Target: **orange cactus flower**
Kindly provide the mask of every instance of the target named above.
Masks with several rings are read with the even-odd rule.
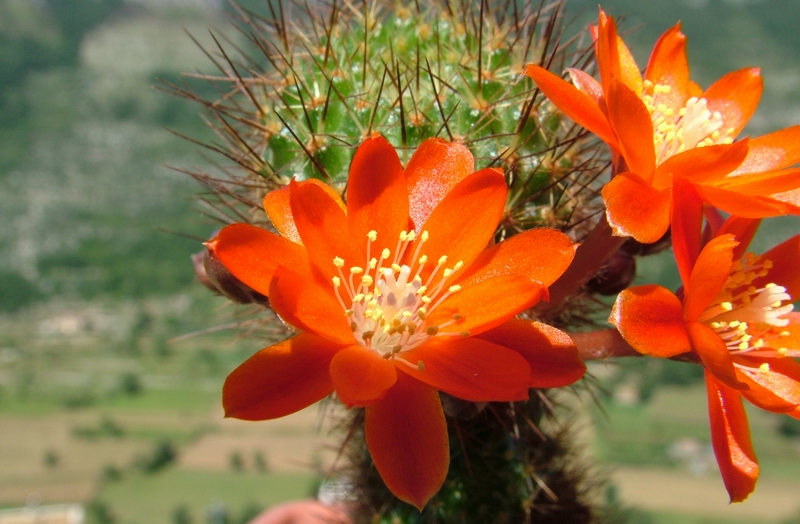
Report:
[[[800,125],[749,141],[733,142],[755,111],[762,92],[760,69],[746,68],[725,75],[704,91],[690,79],[685,37],[678,24],[664,33],[655,45],[643,76],[622,39],[618,36],[614,20],[601,10],[598,27],[593,30],[600,82],[581,70],[569,69],[572,84],[536,65],[528,65],[525,72],[557,107],[576,122],[599,136],[611,148],[616,174],[602,190],[608,221],[617,235],[630,236],[645,244],[659,239],[669,229],[673,179],[685,178],[695,184],[703,201],[737,216],[761,217],[800,213],[800,195],[791,192],[800,187],[800,171],[783,169],[800,161]]]
[[[526,399],[530,387],[556,387],[575,382],[586,371],[569,336],[549,326],[513,317],[547,295],[547,287],[559,277],[573,259],[575,245],[564,234],[552,229],[533,229],[491,246],[495,229],[504,212],[507,188],[503,174],[494,168],[474,171],[473,158],[466,147],[436,139],[425,140],[404,169],[393,147],[378,135],[368,138],[356,151],[350,170],[346,206],[334,190],[315,180],[296,182],[266,195],[263,206],[280,235],[245,223],[227,226],[207,246],[236,278],[267,297],[273,310],[299,334],[258,352],[230,374],[222,391],[226,416],[250,420],[272,419],[290,414],[334,392],[347,407],[365,407],[365,439],[380,476],[396,496],[420,508],[439,490],[449,467],[449,447],[445,419],[437,390],[471,401],[510,401]]]
[[[691,267],[681,269],[684,284],[682,298],[658,285],[637,286],[624,291],[618,296],[609,319],[628,343],[642,354],[667,358],[673,357],[701,363],[705,368],[712,442],[723,479],[732,502],[743,501],[753,490],[760,471],[750,439],[748,423],[741,396],[762,409],[800,418],[800,364],[793,357],[800,357],[800,314],[792,312],[792,297],[800,297],[800,273],[796,265],[800,250],[800,235],[795,236],[761,256],[743,253],[754,229],[745,220],[734,218],[724,224],[718,235],[706,244]],[[677,257],[678,265],[687,265],[692,257]],[[674,249],[683,250],[683,243],[679,238]],[[737,236],[745,241],[737,243]]]

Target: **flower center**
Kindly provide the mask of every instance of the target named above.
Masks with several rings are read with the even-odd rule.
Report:
[[[789,319],[784,317],[793,310],[792,299],[784,287],[771,283],[759,288],[752,285],[753,280],[767,275],[772,263],[748,252],[742,260],[734,263],[731,274],[720,292],[712,303],[698,319],[716,331],[725,342],[731,352],[741,354],[758,350],[761,354],[764,347],[775,348],[773,356],[785,356],[789,353],[786,348],[779,348],[779,339],[789,333],[778,329],[789,325]]]
[[[379,258],[371,258],[371,248],[377,237],[376,231],[369,231],[368,236],[366,262],[364,266],[351,266],[346,276],[344,271],[345,261],[337,256],[332,262],[340,275],[332,277],[336,295],[348,319],[356,341],[366,348],[376,351],[385,358],[400,358],[398,354],[419,346],[431,337],[439,335],[456,335],[469,336],[467,332],[441,332],[442,329],[462,319],[461,315],[453,315],[452,319],[439,325],[429,325],[428,317],[446,298],[461,290],[459,285],[446,285],[454,273],[465,265],[460,261],[450,268],[446,268],[447,256],[441,256],[424,283],[421,274],[428,261],[428,256],[422,253],[422,249],[429,236],[426,230],[419,236],[414,232],[401,232],[393,258],[389,248],[383,249]],[[414,251],[409,264],[401,264],[404,254],[413,247]],[[420,362],[414,367],[422,367]]]
[[[660,95],[670,93],[671,86],[644,81],[643,100],[651,115],[654,131],[654,139],[657,165],[663,163],[667,158],[687,150],[711,145],[732,143],[735,130],[731,128],[723,130],[724,121],[720,112],[708,110],[708,103],[705,98],[691,97],[682,108],[670,107],[662,101]]]

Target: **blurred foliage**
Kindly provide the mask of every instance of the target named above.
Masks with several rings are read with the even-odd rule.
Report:
[[[177,458],[178,451],[172,441],[164,439],[156,443],[149,454],[140,456],[137,461],[137,465],[141,471],[147,474],[155,473],[173,464]]]
[[[0,0],[0,93],[23,82],[27,74],[36,70],[58,66],[76,66],[81,42],[85,34],[98,25],[123,5],[123,0],[45,0],[38,1],[19,0]],[[8,118],[3,105],[0,118]]]
[[[789,438],[795,438],[800,437],[800,420],[788,416],[780,417],[780,421],[778,427],[778,432],[783,436]]]

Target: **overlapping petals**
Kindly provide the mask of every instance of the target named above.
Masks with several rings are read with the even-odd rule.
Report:
[[[685,38],[678,24],[665,32],[655,45],[644,74],[640,74],[629,50],[617,33],[615,21],[601,10],[598,25],[593,30],[600,81],[579,70],[570,70],[571,83],[537,65],[528,65],[525,72],[563,113],[601,138],[611,149],[616,175],[602,190],[608,221],[617,236],[630,236],[643,243],[655,242],[665,234],[670,224],[675,180],[682,179],[693,185],[700,200],[733,215],[757,218],[800,213],[800,171],[790,168],[800,161],[800,125],[749,141],[733,142],[756,109],[763,88],[759,69],[747,68],[727,74],[704,91],[690,80]]]
[[[719,227],[720,234],[709,241],[696,256],[686,254],[700,241],[699,231],[681,230],[681,235],[673,242],[684,285],[682,300],[660,285],[636,286],[620,293],[609,320],[632,347],[644,354],[660,357],[675,357],[700,363],[705,367],[712,441],[724,482],[733,502],[742,501],[753,491],[758,475],[758,466],[752,446],[741,396],[764,410],[797,416],[800,404],[800,364],[793,357],[800,356],[799,315],[791,312],[792,292],[798,291],[796,262],[800,247],[800,235],[793,237],[761,257],[743,253],[758,222],[732,217]],[[741,233],[742,246],[731,233]]]
[[[346,206],[336,191],[314,180],[295,182],[264,197],[264,207],[279,234],[239,223],[225,228],[207,245],[235,277],[268,297],[275,312],[301,334],[258,352],[229,375],[222,394],[227,416],[250,419],[271,419],[299,410],[333,392],[349,407],[366,407],[365,435],[376,466],[388,487],[401,499],[421,508],[442,485],[449,463],[446,425],[437,390],[471,401],[510,401],[526,399],[530,387],[559,387],[578,380],[586,369],[569,337],[555,328],[513,318],[547,296],[547,289],[570,264],[576,247],[563,233],[546,229],[530,231],[489,247],[504,210],[507,188],[503,174],[493,168],[475,172],[472,156],[464,146],[434,139],[423,142],[404,170],[393,148],[380,135],[367,139],[355,153],[350,172]]]

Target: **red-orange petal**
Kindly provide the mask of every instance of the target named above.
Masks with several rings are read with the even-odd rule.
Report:
[[[614,304],[608,321],[616,327],[626,342],[639,352],[650,356],[668,358],[691,351],[691,346],[683,318],[682,306],[679,299],[667,289],[656,285],[644,285],[626,289],[619,294]]]
[[[263,200],[263,206],[270,220],[280,234],[285,238],[299,244],[303,243],[297,230],[292,214],[290,204],[290,196],[291,190],[289,185],[273,190],[267,193]],[[330,186],[317,179],[310,179],[302,183],[315,184],[325,191],[335,200],[342,210],[346,209],[340,195]]]
[[[625,160],[629,170],[635,173],[651,184],[655,173],[656,163],[653,126],[650,113],[641,98],[632,89],[618,81],[613,86],[611,93],[606,95],[610,122],[618,139],[620,151]]]
[[[800,124],[771,133],[750,140],[748,156],[732,175],[781,169],[792,166],[800,162]]]
[[[748,421],[739,393],[717,382],[713,375],[706,370],[706,383],[712,443],[723,480],[732,502],[742,502],[754,490],[759,473],[759,468],[750,437]]]
[[[617,175],[603,187],[602,192],[603,199],[606,205],[606,213],[608,221],[616,236],[630,236],[643,243],[651,243],[660,239],[669,228],[671,199],[669,189],[658,191],[635,173],[628,172]]]
[[[461,284],[466,286],[492,277],[511,274],[523,276],[549,286],[562,275],[573,259],[578,245],[558,230],[547,228],[535,228],[523,232],[490,247],[481,252],[477,259],[465,270],[459,280]]]
[[[785,170],[747,174],[743,174],[732,177],[727,177],[715,183],[715,187],[754,196],[762,196],[794,190],[800,187],[800,169],[783,169]]]
[[[776,413],[785,413],[795,410],[800,404],[800,364],[792,358],[764,358],[742,356],[734,358],[737,365],[737,374],[740,380],[748,385],[750,389],[740,392],[744,397],[759,408]]]
[[[492,169],[485,169],[474,173],[461,181],[449,192],[432,213],[421,229],[429,232],[429,238],[425,243],[422,251],[430,260],[422,274],[424,281],[441,256],[446,255],[449,267],[461,261],[468,267],[478,255],[489,243],[502,216],[506,200],[507,188],[504,176],[499,171]]]
[[[618,34],[614,17],[607,17],[601,8],[598,24],[596,51],[598,66],[605,92],[608,93],[614,80],[621,81],[635,92],[638,96],[642,96],[643,84],[640,71],[629,49]]]
[[[783,317],[789,319],[789,325],[777,328],[783,335],[779,338],[771,341],[771,345],[775,346],[778,348],[787,348],[791,357],[800,357],[800,312],[791,312]]]
[[[393,386],[397,379],[397,374],[394,364],[383,358],[376,352],[356,344],[341,350],[336,354],[331,362],[330,369],[331,379],[338,397],[348,408],[356,406],[363,407],[383,398],[389,388]]]
[[[322,189],[316,184],[305,182],[298,183],[291,181],[290,204],[297,230],[313,264],[326,276],[336,275],[333,259],[337,257],[343,258],[348,266],[365,264],[363,260],[354,260],[350,247],[346,214],[328,192]]]
[[[264,420],[282,417],[309,406],[333,392],[333,387],[328,370],[332,358],[341,347],[313,334],[303,333],[257,352],[228,375],[223,386],[222,397],[225,416],[247,420]]]
[[[502,275],[464,286],[459,291],[455,292],[431,309],[427,317],[427,326],[438,326],[450,321],[457,315],[460,319],[448,326],[442,327],[440,331],[457,333],[466,332],[475,335],[497,326],[537,303],[546,291],[542,284],[517,275]]]
[[[329,288],[315,278],[297,273],[285,267],[280,267],[275,272],[270,291],[270,305],[280,318],[295,328],[311,332],[343,345],[348,345],[354,343],[354,338],[345,316],[345,312],[333,293],[333,283]]]
[[[289,266],[300,272],[309,273],[310,267],[307,253],[303,247],[263,229],[247,224],[232,224],[224,228],[211,240],[206,245],[230,272],[244,284],[264,295],[268,296],[274,272],[279,265]]]
[[[400,353],[399,357],[407,361],[408,366],[399,361],[400,370],[425,383],[430,386],[464,400],[479,402],[486,401],[511,401],[527,399],[531,379],[530,368],[526,360],[517,351],[474,337],[436,336],[417,348]]]
[[[686,321],[693,321],[697,320],[719,293],[730,275],[733,263],[733,252],[738,243],[732,235],[724,235],[712,239],[702,250],[692,270],[688,285],[685,289],[684,310],[684,317]]]
[[[393,249],[396,245],[400,232],[409,229],[409,199],[402,166],[395,150],[381,135],[374,135],[363,142],[358,148],[350,166],[347,195],[347,219],[350,237],[355,244],[355,251],[366,252],[360,246],[366,247],[368,233],[373,230],[377,232],[377,238],[371,247],[371,253],[380,253],[383,248]],[[352,265],[364,264],[360,261]]]
[[[703,201],[729,214],[746,218],[764,218],[785,215],[793,210],[793,206],[773,198],[762,196],[754,196],[743,194],[737,191],[731,191],[707,185],[697,185],[696,190]]]
[[[720,180],[737,168],[747,156],[749,140],[745,139],[730,144],[706,146],[701,148],[694,148],[670,157],[657,167],[654,183],[655,187],[659,188],[666,187],[673,178],[685,178],[697,184],[706,184]]]
[[[718,334],[707,326],[698,322],[687,322],[686,327],[693,348],[700,358],[703,364],[714,376],[720,382],[731,388],[739,390],[747,389],[747,385],[739,381],[734,370],[733,361],[728,348]]]
[[[745,68],[726,74],[713,84],[704,92],[703,97],[707,100],[709,110],[721,113],[723,120],[723,131],[733,129],[732,136],[737,136],[745,126],[754,113],[760,100],[763,89],[763,82],[759,68]]]
[[[532,78],[544,95],[562,112],[578,124],[595,134],[612,148],[618,149],[618,143],[607,117],[595,100],[565,80],[541,67],[531,64],[525,68],[525,74]]]
[[[446,422],[438,393],[432,388],[402,373],[398,373],[397,382],[386,394],[383,399],[366,407],[365,420],[365,436],[367,445],[378,472],[386,485],[396,497],[415,506],[420,510],[440,488],[446,477],[449,466],[449,445]]]
[[[573,68],[568,68],[567,71],[573,84],[577,89],[591,98],[598,107],[602,111],[605,106],[605,101],[602,86],[596,79],[585,72],[581,70]]]
[[[686,47],[687,38],[681,31],[681,26],[679,22],[660,36],[651,53],[644,77],[654,84],[665,85],[670,87],[669,93],[659,93],[654,97],[656,104],[663,103],[670,108],[682,108],[688,98],[689,68]]]
[[[409,215],[417,231],[421,231],[421,227],[428,219],[435,208],[450,191],[460,182],[474,171],[474,159],[468,148],[462,144],[446,141],[440,138],[429,138],[422,142],[411,157],[404,171],[408,193],[409,205]]]
[[[723,223],[716,235],[719,236],[726,234],[732,234],[739,243],[733,253],[733,259],[738,260],[742,258],[756,233],[761,222],[761,219],[754,219],[731,216]]]
[[[639,67],[636,63],[631,52],[621,37],[617,36],[617,40],[616,47],[619,58],[619,74],[618,78],[640,98],[643,93],[643,79]]]
[[[526,359],[531,369],[531,388],[547,388],[562,387],[573,383],[582,378],[586,370],[586,366],[579,356],[575,345],[572,340],[566,333],[546,324],[514,318],[497,327],[480,334],[478,338],[512,349]]]
[[[800,260],[800,235],[796,235],[776,246],[763,255],[763,259],[771,261],[773,265],[766,276],[758,278],[753,284],[762,287],[770,282],[785,287],[789,295],[795,300],[800,299],[800,271],[798,271],[798,260]]]
[[[673,182],[673,188],[671,218],[671,232],[674,255],[681,279],[685,287],[688,285],[692,269],[701,251],[701,241],[704,205],[692,183],[683,178],[676,178]]]

